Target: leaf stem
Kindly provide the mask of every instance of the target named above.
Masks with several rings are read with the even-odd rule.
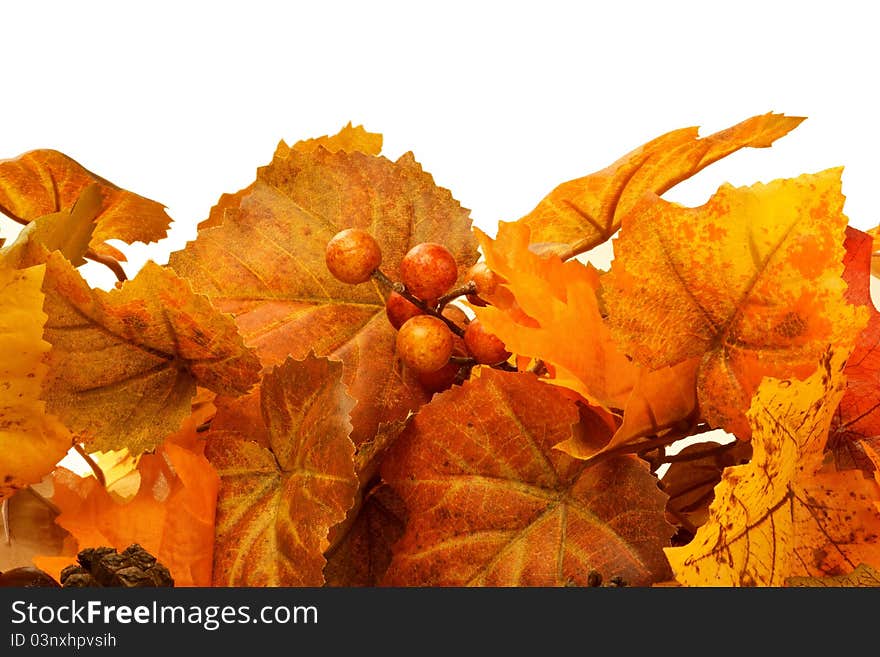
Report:
[[[73,448],[89,466],[98,481],[102,487],[106,487],[106,479],[103,472],[100,467],[85,450],[81,443],[74,443]]]
[[[473,281],[469,281],[466,285],[454,289],[445,295],[440,297],[437,303],[437,309],[440,313],[448,303],[457,298],[463,296],[476,293],[476,285]]]
[[[128,279],[127,275],[118,261],[107,256],[100,255],[90,248],[87,251],[84,256],[87,259],[102,264],[111,270],[116,276],[119,282],[123,282]]]
[[[5,542],[7,546],[11,546],[12,540],[9,516],[9,504],[10,498],[6,497],[2,502],[2,506],[0,506],[0,516],[2,516],[2,523],[4,531]]]

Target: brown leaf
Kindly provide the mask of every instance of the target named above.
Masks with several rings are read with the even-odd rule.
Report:
[[[0,531],[0,572],[14,568],[32,565],[32,557],[39,555],[59,555],[66,551],[69,534],[55,523],[58,512],[46,498],[51,495],[51,484],[45,485],[41,482],[23,490],[8,500],[8,526],[11,540],[7,542],[4,532]]]
[[[322,586],[329,529],[344,519],[359,486],[353,462],[354,447],[349,438],[349,413],[354,403],[341,381],[342,364],[310,355],[300,361],[288,359],[265,374],[261,386],[261,408],[269,443],[268,449],[248,440],[247,435],[211,428],[206,453],[221,477],[217,516],[214,584],[220,586]]]
[[[609,239],[620,227],[621,218],[628,213],[644,193],[650,191],[659,195],[716,161],[745,147],[765,148],[800,124],[805,118],[769,113],[750,118],[722,131],[700,138],[696,127],[674,130],[635,149],[605,169],[559,185],[528,214],[519,220],[532,228],[532,239],[543,253],[582,253]]]
[[[92,247],[99,253],[124,261],[124,255],[104,242],[110,239],[117,239],[127,243],[157,241],[165,237],[171,220],[161,204],[120,188],[86,169],[67,155],[51,149],[29,151],[16,158],[0,161],[0,211],[21,223],[26,223],[45,215],[69,210],[87,187],[95,183],[99,186],[102,202],[92,240]]]
[[[673,523],[683,525],[683,531],[689,541],[693,536],[693,532],[707,521],[709,513],[709,506],[714,498],[714,488],[721,481],[724,468],[747,463],[753,451],[749,441],[734,441],[723,444],[713,441],[704,441],[687,446],[671,457],[671,464],[660,481],[660,487],[669,497],[667,511]]]
[[[245,394],[257,379],[260,367],[257,357],[244,346],[231,319],[215,310],[207,299],[193,293],[188,284],[171,271],[148,261],[135,278],[109,292],[91,288],[57,251],[49,257],[44,282],[46,322],[44,338],[53,346],[46,358],[48,369],[43,395],[49,411],[55,414],[93,450],[113,450],[125,446],[136,455],[153,448],[168,434],[175,431],[189,414],[197,384],[219,393]]]
[[[557,388],[540,382],[535,375],[484,369],[479,376],[438,395],[417,414],[383,461],[382,476],[403,498],[410,516],[405,533],[396,546],[384,583],[393,586],[539,586],[586,585],[589,571],[596,570],[607,579],[618,576],[634,586],[670,578],[668,565],[661,551],[674,531],[664,518],[665,497],[643,462],[632,456],[611,457],[589,466],[553,448],[570,434],[579,414],[575,403]]]
[[[478,258],[469,215],[446,190],[436,186],[408,152],[395,162],[363,152],[291,149],[259,169],[251,191],[239,199],[237,207],[225,207],[223,224],[200,230],[198,239],[170,257],[169,264],[223,310],[233,314],[247,344],[257,350],[264,365],[278,364],[288,357],[301,358],[310,351],[344,361],[344,381],[358,402],[352,417],[355,444],[373,437],[381,423],[400,420],[429,397],[395,357],[395,332],[384,313],[386,291],[373,281],[353,286],[338,282],[327,270],[324,258],[326,243],[340,229],[355,226],[369,230],[382,247],[382,271],[397,279],[399,262],[412,245],[425,241],[440,241],[452,251],[462,271]]]

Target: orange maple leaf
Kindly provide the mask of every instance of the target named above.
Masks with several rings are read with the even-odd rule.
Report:
[[[647,194],[623,220],[622,232],[614,241],[615,256],[609,273],[602,277],[602,295],[612,332],[630,356],[650,369],[672,366],[689,359],[700,358],[697,389],[701,414],[711,424],[747,440],[750,430],[743,413],[763,376],[807,376],[828,346],[849,351],[868,318],[866,311],[847,302],[842,270],[844,231],[847,223],[841,194],[840,167],[813,174],[740,188],[725,185],[704,205],[690,209]]]
[[[619,347],[604,319],[597,294],[600,287],[600,271],[575,260],[564,262],[556,255],[540,256],[530,249],[530,229],[523,224],[500,222],[496,238],[492,240],[479,229],[475,229],[488,266],[505,280],[501,287],[513,298],[491,299],[496,305],[474,308],[475,313],[487,330],[496,335],[516,354],[542,360],[552,366],[553,376],[548,381],[574,390],[591,403],[622,416],[622,424],[604,450],[665,429],[694,413],[696,401],[695,382],[697,361],[693,359],[654,371],[634,363]],[[596,447],[584,445],[577,440],[568,440],[558,446],[574,456],[584,459],[597,453]]]
[[[845,390],[843,354],[827,353],[813,374],[803,380],[766,378],[759,386],[746,416],[752,427],[752,459],[746,464],[726,468],[709,511],[709,519],[697,532],[693,540],[685,546],[665,550],[679,583],[690,586],[783,586],[789,577],[817,577],[850,573],[861,563],[880,565],[880,511],[876,505],[880,497],[880,485],[857,470],[839,471],[823,457],[832,416]]]
[[[382,271],[399,281],[399,262],[413,245],[427,241],[441,241],[454,255],[462,274],[478,257],[469,215],[445,188],[438,188],[409,152],[395,161],[358,150],[329,150],[321,144],[279,149],[271,163],[258,169],[256,182],[236,197],[223,202],[223,221],[201,226],[197,239],[169,257],[169,265],[224,311],[232,313],[246,343],[257,351],[265,367],[279,364],[289,356],[300,359],[310,352],[344,361],[344,381],[358,402],[352,416],[355,444],[371,439],[382,422],[401,420],[430,397],[412,374],[400,365],[395,353],[395,331],[385,315],[386,290],[373,281],[354,286],[337,281],[326,267],[325,248],[332,235],[347,227],[368,229],[382,247]]]
[[[673,529],[664,518],[665,499],[644,462],[631,455],[615,456],[589,466],[553,448],[570,434],[578,416],[577,405],[558,388],[541,382],[534,375],[485,369],[475,378],[437,395],[420,409],[383,461],[381,476],[402,497],[409,515],[404,535],[393,547],[393,558],[382,583],[393,586],[539,586],[586,585],[588,573],[594,569],[608,579],[618,575],[633,586],[668,579],[669,570],[661,548],[668,545]]]

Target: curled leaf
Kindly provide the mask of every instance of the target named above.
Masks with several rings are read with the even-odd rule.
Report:
[[[87,187],[94,184],[98,186],[102,200],[91,244],[96,252],[124,261],[124,255],[105,242],[110,239],[117,239],[127,243],[157,241],[165,237],[171,220],[161,204],[120,188],[86,169],[67,155],[51,149],[28,151],[17,158],[0,161],[0,212],[22,223],[27,223],[45,215],[69,210]]]
[[[528,214],[518,221],[532,228],[532,239],[542,252],[577,255],[611,238],[620,227],[621,220],[647,191],[659,195],[716,161],[744,147],[765,148],[800,124],[804,118],[768,113],[750,118],[729,128],[702,138],[694,127],[672,131],[637,148],[603,170],[559,185]]]

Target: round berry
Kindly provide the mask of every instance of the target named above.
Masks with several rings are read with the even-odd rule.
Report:
[[[434,393],[441,392],[451,387],[456,380],[461,366],[456,363],[449,362],[436,371],[430,372],[416,372],[417,379],[421,385],[427,392]]]
[[[441,313],[445,318],[451,321],[459,327],[464,328],[470,320],[470,319],[465,312],[460,306],[453,304],[446,304],[441,312]]]
[[[480,364],[493,365],[505,361],[510,357],[511,353],[497,336],[486,331],[478,319],[474,319],[470,322],[465,330],[464,341],[470,355]]]
[[[457,264],[453,255],[446,247],[440,244],[429,242],[425,242],[416,245],[406,253],[400,264],[400,273],[402,281],[408,290],[415,296],[421,299],[437,299],[452,288],[458,277],[458,271]]]
[[[476,292],[467,295],[468,301],[473,305],[482,307],[488,305],[484,297],[491,295],[495,292],[501,279],[494,271],[493,272],[483,260],[471,266],[468,270],[465,277],[465,282],[474,282]]]
[[[396,292],[392,291],[386,300],[385,309],[387,318],[393,327],[399,330],[404,323],[409,319],[418,315],[424,314],[423,310],[401,295]]]
[[[403,363],[416,372],[433,372],[438,370],[448,363],[454,347],[453,335],[446,323],[438,318],[431,315],[418,315],[409,319],[402,325],[397,334],[396,343],[397,352]]]
[[[365,230],[354,228],[349,228],[339,232],[331,238],[326,247],[325,254],[326,265],[333,276],[344,283],[353,284],[363,283],[368,280],[381,263],[382,256],[380,247],[373,236]]]

